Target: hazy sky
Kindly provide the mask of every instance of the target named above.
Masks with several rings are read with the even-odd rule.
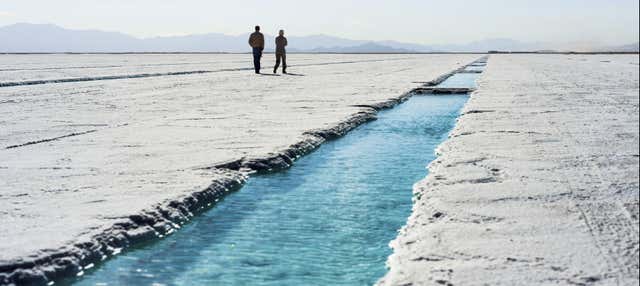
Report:
[[[428,44],[461,43],[489,38],[511,38],[523,41],[564,43],[571,42],[586,42],[608,44],[624,44],[639,41],[639,0],[441,0],[317,0],[313,1],[293,0],[231,0],[225,1],[203,0],[12,0],[0,0],[0,26],[18,22],[49,23],[75,29],[96,29],[122,32],[142,37],[215,32],[230,34],[239,34],[249,32],[255,24],[260,24],[267,33],[273,34],[282,27],[291,35],[326,34],[354,39],[373,40],[394,40]]]

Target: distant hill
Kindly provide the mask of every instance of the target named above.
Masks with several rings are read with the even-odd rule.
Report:
[[[493,39],[487,39],[480,41],[476,41],[460,45],[444,45],[434,46],[435,49],[457,52],[486,52],[491,50],[512,51],[534,51],[546,48],[543,44],[535,43],[528,43],[517,41],[512,39],[498,38]]]
[[[21,23],[0,28],[0,53],[88,52],[248,52],[247,40],[249,33],[234,36],[217,33],[200,34],[183,36],[160,37],[146,38],[142,39],[121,33],[95,30],[72,30],[49,24],[35,24]],[[421,52],[486,52],[491,50],[508,51],[523,51],[556,50],[553,45],[540,43],[527,43],[505,38],[489,39],[464,44],[446,45],[426,45],[393,41],[377,41],[355,40],[325,35],[311,35],[307,36],[288,36],[289,44],[288,50],[292,52],[325,52],[348,53],[398,53]],[[593,50],[610,51],[638,51],[639,43],[629,45]],[[273,35],[266,35],[266,51],[274,51]]]
[[[324,52],[345,53],[407,53],[418,52],[415,50],[411,50],[400,48],[396,48],[389,46],[383,45],[373,42],[369,42],[360,45],[343,47],[338,46],[329,48],[323,47],[315,48],[309,51],[312,52],[316,52],[320,53]]]
[[[65,29],[58,26],[45,24],[31,24],[21,23],[0,28],[0,52],[19,53],[64,52],[223,52],[245,52],[249,50],[247,42],[249,33],[235,36],[215,33],[182,36],[162,37],[157,37],[141,39],[120,33],[94,30],[75,30]],[[313,35],[309,36],[289,36],[289,50],[303,52],[410,52],[431,51],[428,47],[424,47],[420,50],[406,49],[401,46],[411,46],[412,44],[395,43],[398,47],[357,40],[353,40],[324,35]],[[272,51],[274,47],[273,40],[274,36],[265,34],[267,51]]]
[[[640,50],[640,42],[636,42],[636,43],[626,45],[611,47],[607,49],[606,50],[606,51],[621,52],[639,52]]]
[[[69,30],[53,25],[20,24],[16,24],[0,28],[0,52],[108,52],[124,52],[133,49],[138,50],[144,46],[144,42],[136,38],[121,33],[111,32]]]

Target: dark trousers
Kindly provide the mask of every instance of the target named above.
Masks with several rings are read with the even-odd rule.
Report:
[[[260,62],[262,55],[262,49],[258,48],[253,48],[253,59],[255,72],[259,74],[261,66]]]
[[[281,59],[282,61],[282,67],[283,73],[286,73],[287,64],[286,63],[286,54],[282,53],[276,53],[276,63],[274,69],[274,71],[275,73],[280,65]]]

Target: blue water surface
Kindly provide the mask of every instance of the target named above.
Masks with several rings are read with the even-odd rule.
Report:
[[[278,173],[253,176],[242,189],[228,196],[210,210],[198,216],[176,233],[156,242],[130,250],[87,272],[76,284],[82,285],[371,285],[386,273],[385,262],[391,251],[387,243],[396,237],[397,231],[405,222],[411,211],[412,185],[426,176],[426,166],[435,158],[434,150],[447,136],[467,98],[466,94],[441,96],[415,96],[405,103],[391,110],[380,112],[378,120],[363,125],[342,138],[326,143],[313,153],[298,160],[292,168]]]
[[[469,88],[471,89],[476,87],[476,79],[480,76],[476,73],[456,73],[443,82],[436,87],[445,88]],[[469,69],[470,67],[466,68]]]

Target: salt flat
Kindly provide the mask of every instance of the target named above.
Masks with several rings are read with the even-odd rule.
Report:
[[[129,240],[155,233],[161,228],[170,231],[178,225],[155,224],[152,216],[175,217],[157,205],[166,205],[210,187],[213,181],[224,182],[243,180],[238,171],[219,172],[207,168],[242,158],[263,158],[308,138],[305,131],[332,127],[355,115],[372,110],[352,105],[370,105],[398,97],[415,87],[474,60],[479,55],[290,55],[290,76],[255,75],[246,69],[251,60],[249,55],[0,55],[0,82],[17,83],[38,80],[50,81],[79,78],[84,81],[5,87],[0,88],[0,244],[0,281],[10,275],[39,282],[61,275],[73,275],[96,256],[113,252]],[[207,72],[173,76],[152,76],[140,78],[104,80],[100,77],[193,71]],[[273,60],[267,54],[263,60],[267,73]],[[182,205],[171,205],[183,214],[191,212]],[[194,204],[195,196],[179,201]],[[104,236],[110,230],[123,231]],[[96,241],[96,237],[110,241]]]
[[[638,239],[639,137],[639,75],[637,55],[614,56],[610,55],[587,56],[577,55],[492,55],[479,83],[479,89],[473,94],[449,139],[439,147],[440,157],[431,164],[428,177],[414,186],[414,208],[406,226],[392,243],[395,252],[389,259],[390,272],[380,281],[380,285],[593,285],[638,285],[639,249]]]

